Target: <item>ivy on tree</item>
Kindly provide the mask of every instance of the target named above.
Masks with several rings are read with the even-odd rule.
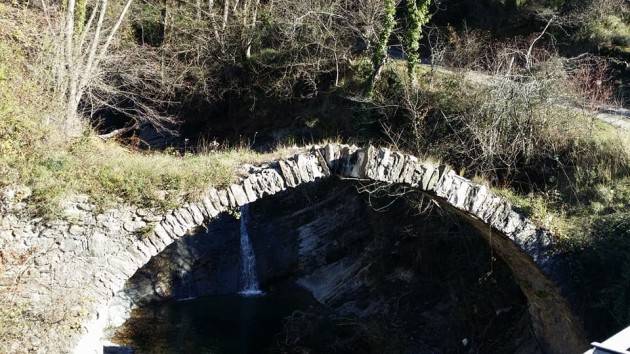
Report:
[[[389,39],[394,29],[396,22],[395,18],[396,10],[396,0],[384,0],[385,14],[383,21],[383,29],[379,36],[377,45],[372,56],[372,63],[373,69],[368,88],[368,96],[372,95],[375,83],[379,75],[386,58]]]
[[[414,73],[415,69],[419,62],[419,53],[420,41],[422,38],[422,28],[429,21],[431,16],[429,12],[429,7],[432,0],[407,0],[407,8],[408,24],[405,39],[405,44],[407,51],[407,56],[408,72],[411,77]]]
[[[408,71],[410,77],[413,76],[416,67],[420,61],[419,55],[420,41],[422,38],[422,27],[427,24],[431,16],[429,9],[432,0],[407,0],[406,3],[407,28],[403,38],[403,43],[406,48]],[[383,20],[383,29],[379,36],[377,44],[372,55],[372,65],[373,69],[368,86],[368,96],[372,96],[375,84],[379,76],[386,59],[389,40],[396,24],[396,0],[384,0],[385,13]]]

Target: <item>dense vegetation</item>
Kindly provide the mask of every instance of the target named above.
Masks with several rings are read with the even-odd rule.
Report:
[[[193,2],[146,0],[126,3],[93,1],[56,1],[37,7],[22,1],[0,5],[0,186],[27,184],[32,190],[33,212],[54,216],[61,198],[73,193],[86,193],[103,204],[120,201],[165,208],[211,184],[227,184],[238,164],[270,159],[249,149],[274,150],[286,145],[332,139],[393,145],[400,149],[444,161],[466,175],[499,190],[561,239],[579,267],[575,288],[588,289],[576,306],[594,321],[587,329],[599,337],[628,324],[629,263],[630,134],[597,121],[590,112],[601,105],[627,102],[627,69],[630,46],[630,10],[623,0],[398,1],[356,0],[245,0]],[[167,136],[168,147],[157,149],[142,139],[149,130]],[[98,55],[90,62],[92,47]],[[600,307],[610,311],[602,317]]]

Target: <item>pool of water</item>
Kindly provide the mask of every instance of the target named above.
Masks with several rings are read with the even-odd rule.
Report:
[[[131,317],[118,332],[114,341],[127,346],[134,348],[136,353],[150,353],[155,354],[176,353],[223,354],[258,354],[267,352],[276,342],[283,326],[283,319],[294,311],[308,307],[314,300],[302,289],[294,289],[269,292],[262,296],[246,296],[238,295],[212,296],[182,301],[171,301],[134,310]]]

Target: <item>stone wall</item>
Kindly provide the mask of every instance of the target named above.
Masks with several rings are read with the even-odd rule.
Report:
[[[128,267],[128,250],[150,226],[162,218],[149,211],[122,204],[105,212],[98,212],[85,195],[72,197],[64,204],[62,216],[58,220],[50,221],[30,217],[26,202],[31,193],[27,188],[6,188],[0,194],[0,243],[2,272],[0,276],[3,305],[27,310],[26,319],[20,326],[2,318],[13,329],[2,326],[2,351],[10,353],[63,353],[76,344],[77,337],[87,320],[95,315],[95,305],[112,296],[113,276],[125,281],[126,274],[108,271],[114,268]]]

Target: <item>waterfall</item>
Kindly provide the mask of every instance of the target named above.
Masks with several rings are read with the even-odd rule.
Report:
[[[256,271],[256,261],[254,251],[252,247],[250,238],[247,227],[247,222],[249,215],[249,208],[248,205],[241,207],[240,230],[241,261],[240,284],[240,289],[239,294],[246,296],[255,296],[264,294],[259,288],[259,286]]]

